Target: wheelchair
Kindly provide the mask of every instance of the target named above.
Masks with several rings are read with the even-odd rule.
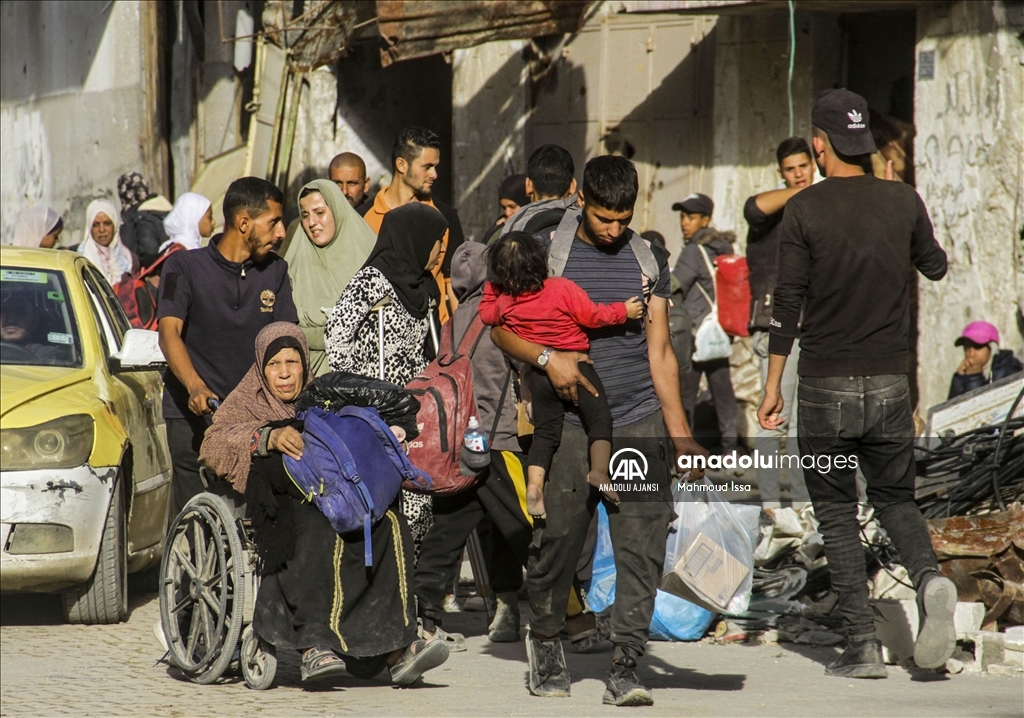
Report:
[[[225,482],[215,479],[202,467],[200,474],[208,490],[191,498],[170,526],[160,570],[159,601],[161,623],[172,663],[194,682],[207,685],[219,679],[236,659],[247,687],[257,690],[268,689],[274,680],[277,664],[275,647],[254,634],[252,621],[259,584],[256,549],[241,499]]]

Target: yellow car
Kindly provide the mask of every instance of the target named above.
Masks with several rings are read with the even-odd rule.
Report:
[[[0,592],[62,592],[67,620],[77,623],[114,623],[127,617],[127,573],[156,567],[161,559],[168,516],[171,466],[161,405],[162,381],[158,370],[163,363],[155,332],[132,328],[109,284],[86,258],[69,251],[4,247],[0,252],[0,547]]]

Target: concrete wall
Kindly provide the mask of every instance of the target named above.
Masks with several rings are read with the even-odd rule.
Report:
[[[132,1],[112,3],[98,0],[87,2],[6,2],[0,5],[0,139],[0,236],[5,244],[12,240],[17,211],[26,206],[47,203],[63,214],[65,228],[62,241],[69,244],[82,240],[85,207],[92,199],[103,196],[116,199],[116,178],[123,172],[142,167],[143,154],[139,139],[147,129],[140,26],[140,3]]]
[[[466,236],[479,239],[499,214],[497,193],[500,182],[509,174],[525,172],[525,130],[529,99],[528,66],[523,54],[526,43],[521,41],[498,41],[454,52],[452,80],[454,195]]]
[[[918,52],[935,52],[934,78],[916,80],[915,108],[916,134],[915,148],[917,188],[929,209],[937,237],[949,256],[949,271],[943,282],[920,282],[919,381],[923,407],[945,400],[949,381],[963,355],[953,344],[966,322],[983,319],[999,327],[1004,347],[1014,349],[1020,357],[1024,348],[1020,311],[1024,287],[1024,251],[1019,235],[1024,217],[1024,175],[1021,168],[1024,149],[1024,50],[1018,36],[1024,29],[1024,7],[1019,3],[987,2],[957,2],[951,7],[924,5],[918,11]]]
[[[376,44],[356,46],[332,68],[322,68],[308,75],[308,85],[302,94],[287,188],[290,203],[303,182],[326,175],[327,166],[333,156],[343,151],[353,151],[362,156],[374,181],[374,191],[390,181],[391,168],[390,151],[397,134],[406,126],[423,126],[435,131],[442,140],[441,162],[433,193],[443,201],[451,202],[453,169],[452,154],[452,69],[442,56],[435,56],[400,62],[382,69]]]
[[[747,226],[742,214],[744,202],[750,196],[779,186],[775,150],[781,140],[790,135],[787,85],[789,54],[788,17],[785,13],[718,16],[715,32],[715,75],[712,197],[716,204],[714,223],[718,228],[736,230],[740,252],[745,246]],[[796,13],[797,34],[793,84],[794,135],[810,139],[810,109],[818,93],[836,84],[840,78],[841,39],[837,16],[825,13]]]

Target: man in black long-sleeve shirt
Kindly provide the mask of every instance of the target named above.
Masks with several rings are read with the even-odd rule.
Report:
[[[867,590],[867,575],[857,520],[855,474],[859,464],[867,480],[867,494],[884,529],[895,544],[917,590],[921,626],[915,645],[915,662],[924,669],[943,666],[955,647],[953,620],[957,592],[952,582],[940,575],[924,519],[914,502],[913,424],[908,379],[910,264],[930,280],[940,280],[947,271],[946,255],[936,242],[926,208],[912,187],[864,174],[865,159],[876,149],[868,128],[868,106],[862,97],[845,90],[829,90],[819,97],[812,112],[814,158],[826,180],[804,190],[788,202],[782,222],[779,272],[770,331],[768,380],[758,416],[763,428],[776,428],[782,408],[781,377],[800,320],[798,436],[805,478],[824,540],[832,581],[847,628],[849,648],[826,669],[826,674],[857,678],[886,678]]]

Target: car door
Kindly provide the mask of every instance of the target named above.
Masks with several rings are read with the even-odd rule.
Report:
[[[111,374],[108,361],[99,370],[103,375],[102,383],[109,389],[109,399],[132,444],[133,495],[130,509],[128,529],[129,555],[160,543],[164,535],[170,491],[170,460],[162,411],[162,380],[157,372],[121,372]],[[119,351],[124,335],[131,327],[109,284],[93,267],[83,263],[81,271],[103,342],[107,360]]]

